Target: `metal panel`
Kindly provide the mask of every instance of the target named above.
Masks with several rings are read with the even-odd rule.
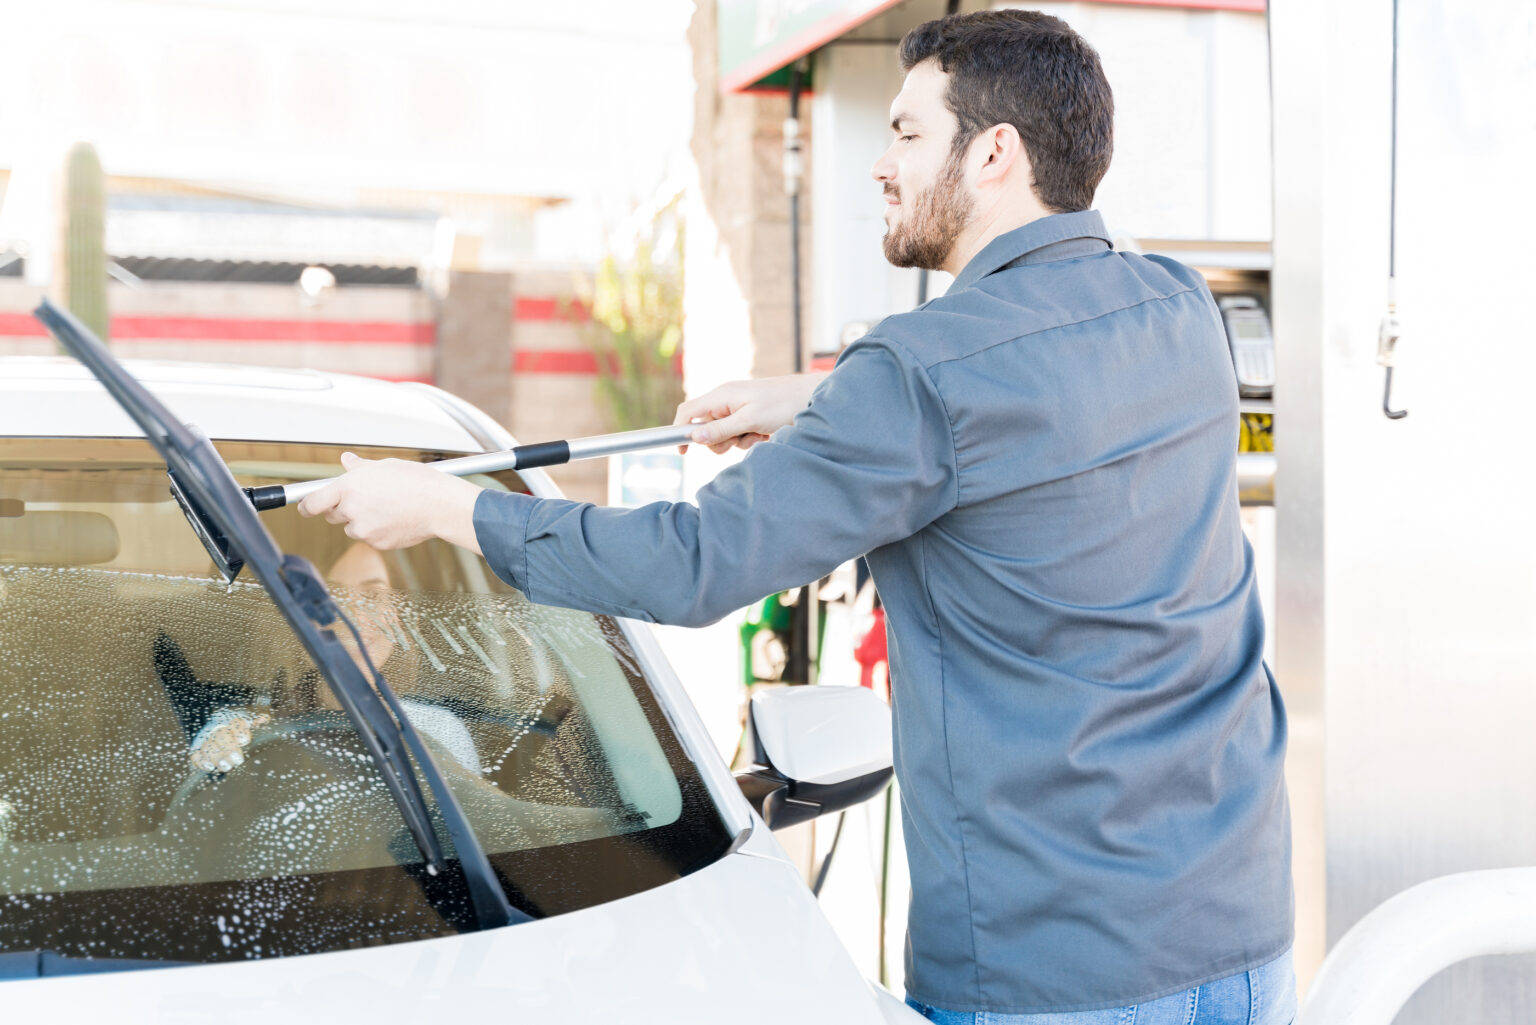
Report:
[[[1326,833],[1326,935],[1331,943],[1383,899],[1446,872],[1536,864],[1536,749],[1527,736],[1536,711],[1536,534],[1528,527],[1532,487],[1507,471],[1523,444],[1536,360],[1521,306],[1528,266],[1522,235],[1536,219],[1528,183],[1536,118],[1530,103],[1500,103],[1536,94],[1532,10],[1521,0],[1459,5],[1448,0],[1401,0],[1398,240],[1399,311],[1404,324],[1394,401],[1412,414],[1391,422],[1381,415],[1382,372],[1373,360],[1387,277],[1392,4],[1289,0],[1272,7],[1276,206],[1273,293],[1278,365],[1276,420],[1286,426],[1276,485],[1279,557],[1277,669],[1293,713],[1298,877],[1315,870],[1320,836]],[[1528,1022],[1536,958],[1469,961],[1435,978],[1410,1001],[1399,1022]],[[1297,959],[1316,938],[1319,893],[1303,886]]]

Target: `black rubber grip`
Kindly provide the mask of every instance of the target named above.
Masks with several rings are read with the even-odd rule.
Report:
[[[284,507],[287,503],[283,485],[271,485],[273,486],[252,487],[243,489],[257,511],[263,511]]]
[[[570,461],[569,443],[563,440],[515,447],[512,451],[515,458],[514,468],[519,469],[563,464]]]

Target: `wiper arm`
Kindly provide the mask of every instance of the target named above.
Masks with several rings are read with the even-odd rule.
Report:
[[[211,552],[222,571],[235,557],[248,563],[343,707],[379,771],[406,824],[431,869],[440,871],[444,862],[427,803],[406,752],[413,756],[434,796],[464,873],[480,929],[529,920],[529,916],[511,907],[480,844],[446,782],[396,698],[375,670],[371,686],[328,626],[342,616],[313,566],[301,557],[281,552],[208,438],[180,422],[112,356],[103,344],[72,316],[45,298],[34,313],[72,354],[84,364],[145,433],[146,438],[165,460],[178,501],[201,540],[219,539],[224,553]]]

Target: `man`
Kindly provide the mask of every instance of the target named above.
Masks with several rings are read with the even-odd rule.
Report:
[[[669,623],[700,624],[866,553],[888,614],[896,755],[912,884],[906,983],[910,1002],[935,1022],[1063,1020],[1282,1024],[1294,1015],[1288,815],[1282,773],[1285,716],[1262,654],[1263,624],[1235,492],[1236,387],[1218,314],[1199,275],[1172,261],[1113,252],[1091,198],[1111,156],[1112,99],[1095,52],[1061,21],[1032,12],[999,11],[945,18],[916,28],[900,46],[906,80],[891,109],[894,142],[873,168],[887,198],[885,254],[896,265],[941,268],[957,276],[947,295],[885,321],[844,353],[830,375],[731,385],[681,407],[680,419],[710,419],[692,437],[711,446],[750,445],[753,451],[686,503],[623,510],[486,492],[419,466],[347,459],[348,475],[302,504],[382,548],[439,536],[484,553],[495,571],[537,601]]]

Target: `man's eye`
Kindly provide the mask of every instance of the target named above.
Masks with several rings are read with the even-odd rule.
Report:
[[[915,138],[915,135],[904,135],[899,137],[899,141],[904,141],[902,142],[910,141]]]

